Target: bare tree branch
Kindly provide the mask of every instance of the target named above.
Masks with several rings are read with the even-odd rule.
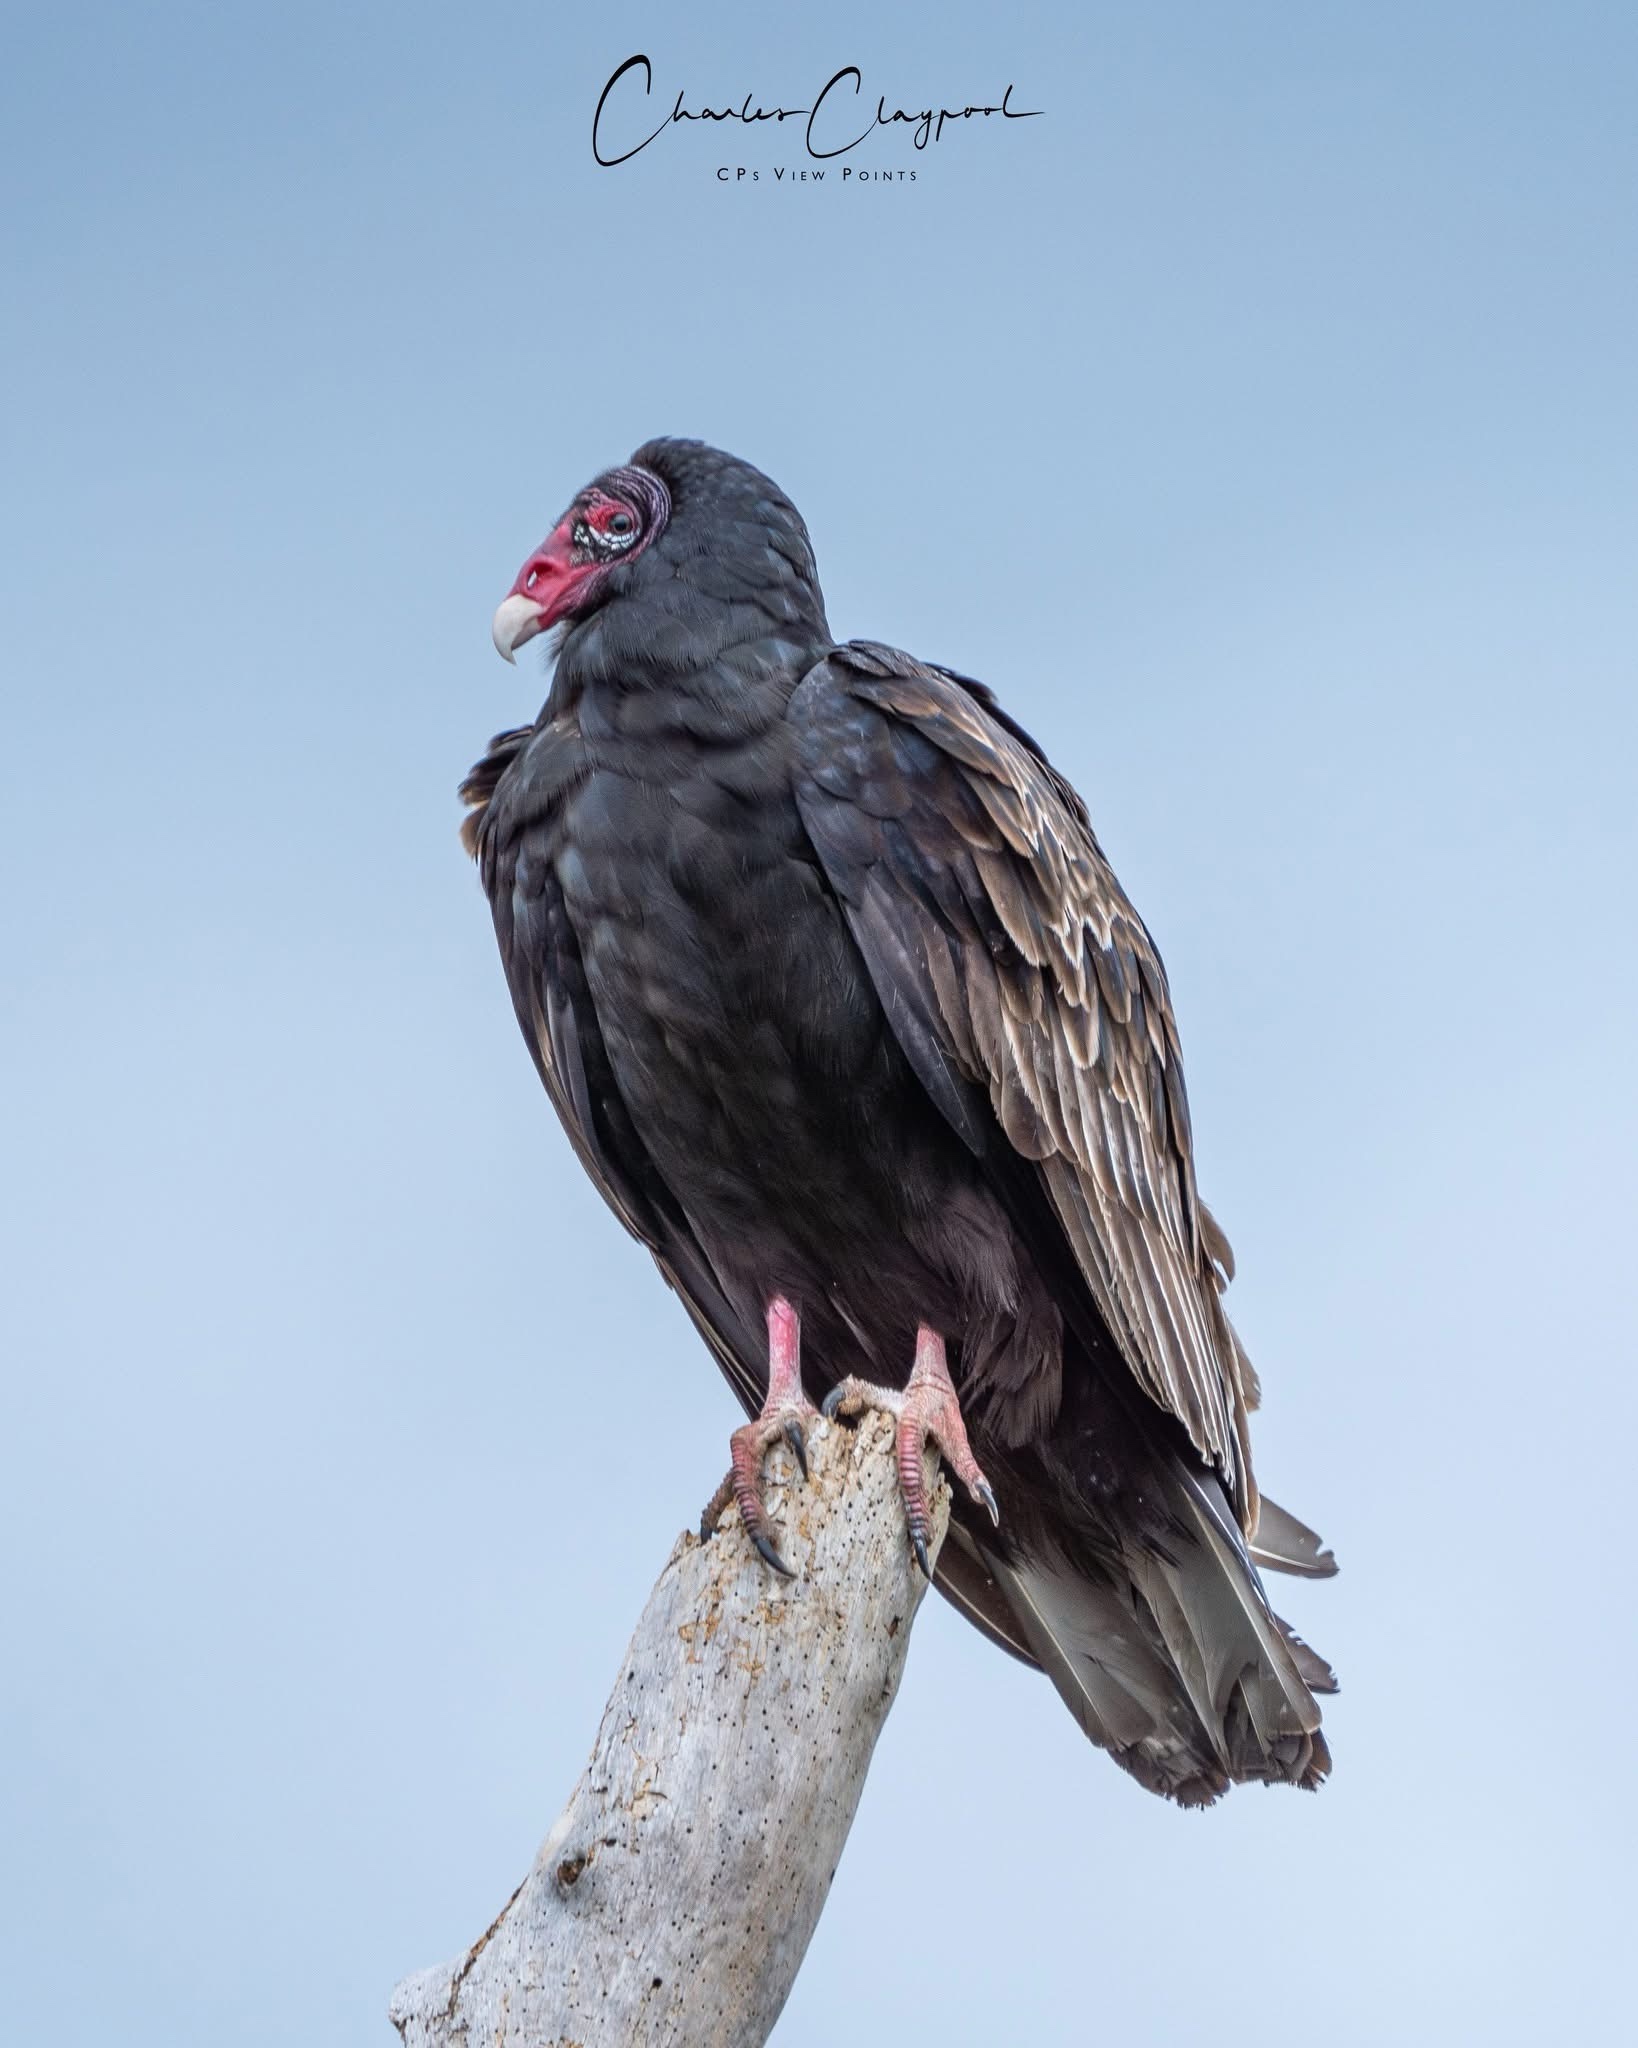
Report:
[[[487,1932],[457,1961],[404,1980],[389,2008],[406,2048],[628,2048],[628,2044],[688,2044],[688,2048],[754,2048],[765,2041],[784,2005],[821,1911],[855,1812],[875,1743],[896,1693],[923,1585],[907,1544],[887,1418],[873,1413],[855,1430],[817,1423],[810,1434],[810,1482],[795,1481],[788,1451],[770,1457],[768,1496],[795,1579],[778,1579],[751,1550],[734,1511],[711,1542],[681,1537],[649,1599],[608,1702],[590,1762],[528,1876]],[[934,1558],[948,1523],[948,1490],[934,1492]]]

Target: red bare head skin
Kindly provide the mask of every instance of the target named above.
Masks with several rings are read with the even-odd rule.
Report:
[[[543,543],[524,563],[509,593],[495,614],[492,630],[496,648],[508,661],[515,660],[517,648],[562,620],[585,615],[603,601],[610,572],[640,555],[664,529],[671,506],[665,485],[649,471],[630,467],[609,472],[580,493]]]

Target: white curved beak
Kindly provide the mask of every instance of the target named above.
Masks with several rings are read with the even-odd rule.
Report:
[[[497,651],[509,662],[515,663],[516,649],[544,629],[545,606],[516,591],[504,599],[494,614],[492,625],[492,638]]]

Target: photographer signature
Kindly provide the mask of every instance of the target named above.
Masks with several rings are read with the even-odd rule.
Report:
[[[942,138],[946,124],[993,117],[1011,120],[1039,118],[1043,110],[1024,110],[1011,107],[1012,84],[1008,85],[999,103],[888,111],[885,96],[878,99],[874,115],[863,129],[846,140],[838,139],[858,117],[857,107],[851,112],[844,88],[850,80],[853,101],[863,94],[863,77],[858,67],[849,65],[835,72],[810,107],[753,107],[754,94],[748,93],[738,106],[688,108],[685,91],[680,89],[670,113],[648,134],[623,150],[610,134],[627,102],[635,103],[633,74],[641,73],[643,98],[652,95],[652,66],[646,54],[628,57],[609,78],[598,100],[593,122],[593,152],[599,166],[612,167],[630,160],[673,127],[689,122],[783,123],[805,117],[804,144],[809,156],[823,160],[847,154],[878,129],[909,126],[913,145],[919,151]],[[617,97],[619,104],[612,112],[610,102]]]

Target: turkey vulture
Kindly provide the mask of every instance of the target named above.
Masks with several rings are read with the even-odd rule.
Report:
[[[763,1451],[783,1435],[801,1456],[812,1397],[893,1411],[910,1542],[927,1565],[921,1446],[935,1444],[960,1483],[936,1584],[994,1642],[1047,1672],[1088,1736],[1151,1790],[1196,1805],[1247,1779],[1317,1785],[1330,1767],[1314,1693],[1335,1689],[1331,1671],[1269,1608],[1257,1566],[1326,1577],[1336,1566],[1312,1532],[1256,1492],[1247,1437],[1258,1382],[1221,1304],[1232,1254],[1197,1190],[1177,1032],[1160,955],[1103,856],[1080,797],[982,684],[884,645],[831,637],[805,522],[779,488],[746,462],[693,440],[657,439],[583,489],[518,575],[493,624],[501,654],[556,626],[556,673],[538,719],[497,737],[460,792],[518,1018],[545,1087],[585,1169],[678,1294],[752,1420],[733,1434],[731,1471],[706,1519],[731,1496],[770,1565],[784,1569],[759,1487]]]

